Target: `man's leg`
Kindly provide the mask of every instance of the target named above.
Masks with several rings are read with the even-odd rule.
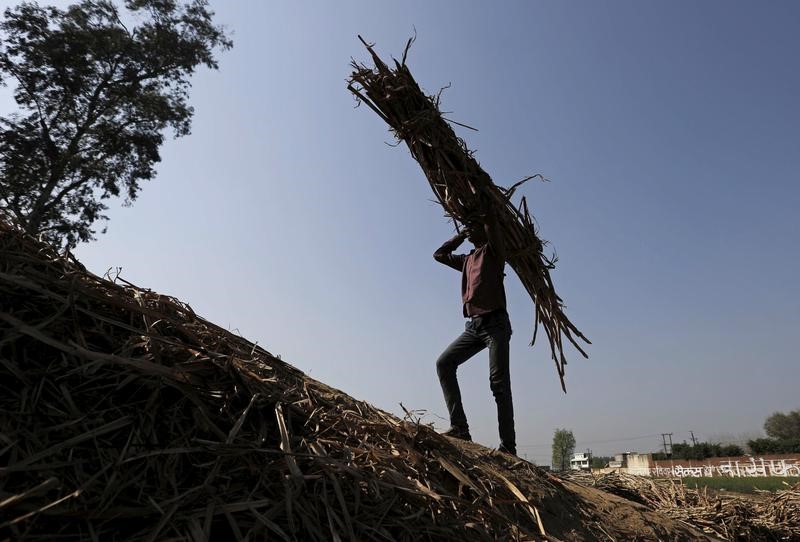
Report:
[[[502,340],[493,340],[490,346],[490,387],[496,401],[499,433],[501,444],[507,452],[516,453],[516,444],[514,422],[514,416],[509,367],[509,341]]]
[[[508,452],[516,453],[516,444],[514,422],[514,416],[509,363],[509,345],[511,329],[506,313],[499,315],[493,315],[492,320],[482,327],[481,332],[482,339],[489,345],[490,376],[490,387],[496,401],[499,433],[502,447]]]
[[[468,434],[468,424],[462,403],[461,396],[456,374],[458,366],[462,364],[477,353],[486,347],[484,341],[476,334],[469,329],[469,323],[467,323],[467,329],[452,343],[446,349],[437,360],[436,367],[450,419],[451,427],[462,429]]]

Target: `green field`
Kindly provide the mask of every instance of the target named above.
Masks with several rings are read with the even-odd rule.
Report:
[[[791,486],[800,483],[800,477],[758,477],[740,478],[718,477],[685,477],[682,482],[689,488],[698,488],[708,487],[709,489],[729,491],[744,493],[753,493],[756,489],[761,490],[775,491],[783,489],[787,489]]]

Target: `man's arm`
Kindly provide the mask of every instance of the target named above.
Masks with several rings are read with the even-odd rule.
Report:
[[[506,257],[505,243],[500,228],[497,218],[493,211],[489,211],[486,215],[485,219],[484,226],[489,248],[495,252],[499,258],[505,261]]]
[[[440,248],[436,250],[433,256],[435,260],[459,271],[463,270],[464,255],[455,255],[451,253],[458,248],[462,244],[466,237],[466,233],[463,231],[444,243]]]

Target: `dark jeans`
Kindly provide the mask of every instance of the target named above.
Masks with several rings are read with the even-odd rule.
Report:
[[[462,402],[456,374],[457,367],[485,348],[489,348],[490,387],[496,401],[499,432],[501,444],[510,449],[515,449],[515,437],[513,407],[509,366],[509,341],[512,332],[507,312],[503,309],[467,321],[464,332],[443,352],[437,361],[437,371],[452,425],[468,430],[468,425]]]

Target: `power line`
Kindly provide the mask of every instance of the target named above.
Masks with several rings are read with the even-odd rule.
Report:
[[[604,440],[588,441],[576,441],[576,447],[578,444],[582,445],[599,444],[627,441],[638,440],[646,438],[652,438],[661,436],[661,434],[652,434],[650,435],[645,435],[633,437],[628,437]],[[552,446],[552,442],[548,444],[536,444],[518,445],[518,447],[526,448],[543,447],[548,447]]]
[[[668,447],[671,443],[671,435],[677,434],[675,433],[660,433],[655,434],[627,437],[623,437],[611,439],[587,441],[579,440],[576,441],[576,447],[584,447],[587,445],[606,444],[618,442],[622,442],[639,440],[647,438],[660,438],[665,439],[669,438],[666,443]],[[548,448],[552,446],[552,443],[522,444],[517,445],[518,448]],[[683,430],[676,433],[679,434],[688,434],[693,442],[699,442],[698,438],[694,436],[693,430]],[[726,439],[723,442],[730,443],[746,444],[749,439],[740,440]]]

